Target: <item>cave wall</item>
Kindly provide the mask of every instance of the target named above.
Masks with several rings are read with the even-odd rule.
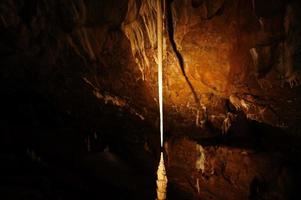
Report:
[[[185,78],[189,80],[202,107],[210,107],[210,96],[215,96],[231,103],[238,110],[242,110],[250,119],[280,127],[290,129],[296,125],[299,118],[298,107],[298,88],[299,74],[298,69],[299,41],[298,3],[278,2],[271,8],[261,2],[219,1],[174,1],[169,3],[173,18],[174,38],[177,48],[183,59],[184,75],[175,53],[170,44],[169,30],[165,31],[165,50],[164,86],[166,110],[184,115],[195,120],[197,113],[202,113]],[[132,102],[130,107],[136,107],[138,114],[147,115],[145,109],[154,113],[157,83],[155,57],[155,37],[149,33],[156,28],[150,21],[154,20],[152,12],[155,12],[154,5],[148,5],[147,1],[140,2],[126,1],[109,3],[89,1],[51,2],[33,1],[26,3],[22,1],[4,1],[1,6],[2,14],[2,23],[3,79],[14,80],[34,79],[38,83],[43,81],[66,66],[66,70],[76,74],[76,78],[95,93],[107,92]],[[134,29],[128,28],[129,24],[138,27],[140,33],[131,33]],[[135,94],[131,93],[133,88],[138,88]],[[68,69],[69,65],[75,65],[74,69]],[[137,41],[130,39],[137,35]],[[215,118],[214,113],[207,116]],[[105,99],[105,94],[98,97]],[[289,31],[285,28],[288,23]],[[226,118],[225,112],[222,118]]]
[[[298,54],[300,48],[298,11],[300,7],[298,2],[292,2],[278,1],[269,7],[270,2],[263,3],[255,1],[172,1],[166,6],[166,10],[171,10],[172,32],[167,22],[165,33],[165,66],[164,70],[165,102],[168,113],[181,113],[187,119],[196,121],[196,125],[203,123],[204,117],[204,107],[210,107],[207,100],[213,95],[228,101],[239,110],[243,110],[250,119],[290,130],[298,123],[299,116],[295,116],[293,120],[290,115],[298,106],[298,100],[294,97],[298,96],[299,74],[298,67],[299,63]],[[156,32],[155,28],[149,21],[155,20],[152,14],[156,10],[148,3],[153,1],[142,1],[140,8],[138,2],[130,1],[128,5],[130,14],[122,25],[123,29],[131,43],[133,55],[141,73],[141,77],[151,89],[151,95],[156,99],[155,38],[149,32]],[[227,119],[226,113],[217,116],[212,113],[206,117]],[[177,53],[171,46],[174,41]],[[149,13],[144,10],[145,6],[149,9]],[[178,57],[177,52],[181,57],[181,62]],[[222,123],[219,128],[223,129]],[[165,18],[169,18],[167,13]],[[130,22],[126,21],[131,18]]]
[[[289,199],[295,190],[285,185],[296,184],[293,174],[300,172],[290,165],[297,165],[293,160],[299,155],[298,144],[300,133],[299,121],[301,117],[300,106],[299,68],[300,60],[300,6],[298,1],[220,0],[175,0],[166,2],[166,17],[165,41],[164,69],[164,99],[166,138],[165,149],[168,162],[167,167],[171,182],[171,191],[183,190],[184,199]],[[154,21],[156,12],[154,1],[114,0],[110,1],[82,0],[54,1],[32,0],[5,0],[0,2],[0,30],[2,114],[2,148],[6,151],[13,149],[23,151],[27,148],[34,149],[44,156],[60,160],[73,159],[87,151],[87,141],[96,133],[105,139],[94,145],[95,151],[102,151],[108,143],[112,149],[126,157],[138,158],[152,168],[159,150],[157,95],[156,42]],[[136,154],[134,150],[139,150],[140,154]],[[181,65],[179,54],[183,61]]]

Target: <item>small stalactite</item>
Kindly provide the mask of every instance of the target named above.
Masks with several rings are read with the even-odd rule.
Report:
[[[148,57],[146,53],[146,40],[147,38],[153,50],[156,48],[157,37],[156,32],[156,13],[157,15],[156,1],[152,0],[142,0],[140,8],[135,0],[131,0],[128,4],[128,8],[127,15],[122,25],[122,29],[124,33],[130,42],[132,54],[138,66],[142,76],[142,80],[146,80],[147,73],[150,73],[150,62]],[[154,57],[155,61],[156,59],[155,55]]]
[[[157,15],[156,6],[156,1],[150,0],[145,0],[147,1],[143,1],[139,13],[143,20],[144,24],[147,34],[149,40],[152,48],[154,49],[156,46],[157,37],[156,32],[156,13]]]
[[[142,27],[138,21],[134,21],[129,24],[124,24],[122,25],[122,29],[128,39],[129,39],[131,47],[132,54],[138,66],[142,76],[142,79],[145,80],[145,72],[148,67],[149,69],[149,60],[147,56],[146,55],[145,49],[144,36]]]
[[[70,46],[75,52],[78,55],[86,61],[85,55],[87,55],[90,60],[96,60],[96,55],[93,49],[93,46],[91,42],[91,38],[88,31],[86,27],[83,26],[85,21],[86,21],[87,15],[87,9],[85,4],[83,0],[80,0],[76,3],[78,4],[77,6],[75,2],[72,1],[70,5],[72,12],[74,20],[74,21],[78,23],[76,24],[78,27],[75,32],[76,36],[77,37],[68,36],[67,39],[68,43]],[[75,38],[78,37],[79,41],[77,43],[75,39]]]
[[[200,193],[200,189],[199,178],[197,178],[196,181],[196,188],[199,195]]]

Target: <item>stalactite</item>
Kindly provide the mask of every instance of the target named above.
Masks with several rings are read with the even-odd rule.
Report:
[[[81,28],[77,30],[78,37],[80,38],[80,43],[85,52],[86,52],[91,60],[95,60],[96,58],[96,56],[94,50],[93,50],[89,35],[88,36],[88,32],[85,27],[81,27]],[[87,14],[85,3],[81,0],[78,1],[79,6],[76,6],[74,2],[72,0],[71,6],[75,17],[75,21],[79,22],[78,26],[79,25],[83,25],[86,19],[86,12]]]
[[[86,59],[84,55],[83,55],[78,47],[74,42],[72,37],[71,36],[67,36],[66,39],[68,44],[71,48],[72,49],[73,49],[76,54],[86,62]]]
[[[196,181],[196,188],[199,195],[200,193],[200,187],[199,182],[199,178],[197,178]]]
[[[129,39],[133,56],[141,72],[143,80],[145,80],[147,72],[151,71],[150,70],[150,62],[148,57],[146,54],[146,49],[145,45],[148,39],[152,49],[155,49],[157,40],[156,31],[156,1],[152,0],[142,0],[140,8],[138,6],[136,1],[133,0],[128,2],[128,9],[127,16],[122,25],[122,29],[128,39]],[[156,61],[156,58],[154,53],[154,57]]]
[[[143,80],[145,80],[145,70],[149,68],[149,60],[147,56],[146,57],[145,47],[144,36],[142,27],[139,22],[135,20],[129,24],[124,24],[122,25],[122,29],[128,39],[129,39],[131,47],[132,54],[141,72]]]
[[[155,48],[156,46],[157,37],[156,34],[156,1],[150,0],[146,0],[142,2],[142,4],[139,13],[143,20],[144,24],[147,34],[149,40],[152,48]]]
[[[79,31],[79,35],[81,39],[82,43],[82,47],[83,46],[85,50],[88,54],[91,60],[95,60],[96,58],[94,51],[91,44],[90,39],[89,39],[87,30],[84,28]]]
[[[163,94],[163,34],[164,20],[163,22],[164,17],[163,10],[164,0],[157,0],[156,3],[157,9],[157,13],[156,17],[157,21],[157,49],[158,71],[158,88],[159,102],[160,124],[160,138],[161,148],[163,148]],[[165,168],[164,160],[163,156],[163,152],[161,152],[159,166],[157,172],[157,200],[166,200],[167,178]]]
[[[161,0],[157,0],[157,45],[157,49],[158,69],[158,91],[159,99],[160,127],[160,131],[161,147],[163,147],[163,15],[162,4]]]

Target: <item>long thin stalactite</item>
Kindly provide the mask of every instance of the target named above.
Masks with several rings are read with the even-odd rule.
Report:
[[[157,45],[158,77],[158,89],[159,101],[160,123],[160,132],[161,150],[163,146],[163,91],[163,22],[163,14],[162,5],[164,4],[164,0],[157,0]],[[164,162],[163,152],[161,152],[160,156],[160,160],[157,172],[157,200],[164,200],[166,199],[167,179]]]

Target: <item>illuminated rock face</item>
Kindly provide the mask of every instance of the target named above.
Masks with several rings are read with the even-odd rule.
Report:
[[[260,2],[248,1],[243,3],[239,1],[230,1],[226,3],[222,0],[208,1],[194,1],[177,0],[165,6],[172,11],[173,36],[176,47],[183,60],[183,69],[202,105],[209,107],[207,100],[212,95],[231,100],[233,97],[240,100],[230,103],[237,103],[236,107],[244,112],[250,119],[266,123],[274,126],[288,128],[298,122],[289,120],[279,114],[288,115],[294,108],[295,104],[282,109],[281,105],[287,101],[292,101],[292,96],[297,96],[297,92],[289,87],[298,85],[299,80],[298,67],[298,59],[292,55],[298,52],[298,31],[288,31],[299,29],[297,17],[298,4],[288,5],[282,3],[276,4],[270,8]],[[152,97],[157,98],[156,54],[154,47],[156,39],[151,33],[156,31],[152,22],[156,10],[150,1],[143,0],[140,9],[136,1],[130,1],[128,13],[137,13],[133,19],[132,24],[138,23],[139,26],[134,26],[126,31],[131,43],[132,51],[139,69]],[[165,29],[164,82],[164,97],[166,106],[171,112],[177,113],[180,109],[182,115],[191,122],[194,121],[199,124],[198,120],[202,120],[202,112],[198,107],[192,91],[184,75],[175,52],[171,47],[170,27]],[[268,9],[266,13],[262,12],[263,9]],[[224,121],[228,113],[224,113]],[[267,100],[267,96],[272,97]]]
[[[279,11],[270,16],[263,16],[259,12],[256,17],[255,11],[261,8],[261,4],[252,5],[252,1],[247,1],[243,3],[231,1],[227,3],[220,1],[212,1],[213,5],[208,4],[206,8],[220,6],[221,11],[216,13],[210,18],[205,18],[200,14],[204,12],[205,2],[198,7],[194,7],[187,1],[174,1],[175,40],[184,60],[186,73],[200,96],[203,94],[214,94],[228,99],[232,96],[238,96],[241,102],[239,106],[247,115],[251,119],[267,123],[276,126],[289,126],[295,122],[285,120],[279,113],[288,112],[288,106],[284,111],[280,108],[285,96],[290,101],[288,96],[298,95],[294,91],[290,89],[290,79],[285,79],[285,71],[289,72],[292,68],[298,78],[298,61],[291,56],[292,47],[296,50],[296,46],[289,41],[298,38],[298,33],[292,33],[287,39],[283,40],[281,35],[285,34],[285,19],[288,27],[297,26],[295,17],[288,5],[287,12],[284,5],[274,5],[279,8],[269,8]],[[177,70],[177,63],[172,56],[167,58],[169,65],[166,70],[166,96],[167,102],[171,102],[188,113],[188,109],[184,108],[188,101],[191,108],[193,106],[192,95],[179,69]],[[258,48],[258,61],[254,60],[250,51],[254,47]],[[276,93],[283,97],[274,99],[273,103],[268,101],[265,96],[275,96]],[[250,109],[244,108],[243,101],[247,103]],[[234,7],[239,8],[240,11],[235,11]],[[277,60],[284,58],[284,62]],[[261,21],[256,20],[262,16]],[[278,79],[282,76],[284,79]],[[280,17],[284,15],[288,17]]]

